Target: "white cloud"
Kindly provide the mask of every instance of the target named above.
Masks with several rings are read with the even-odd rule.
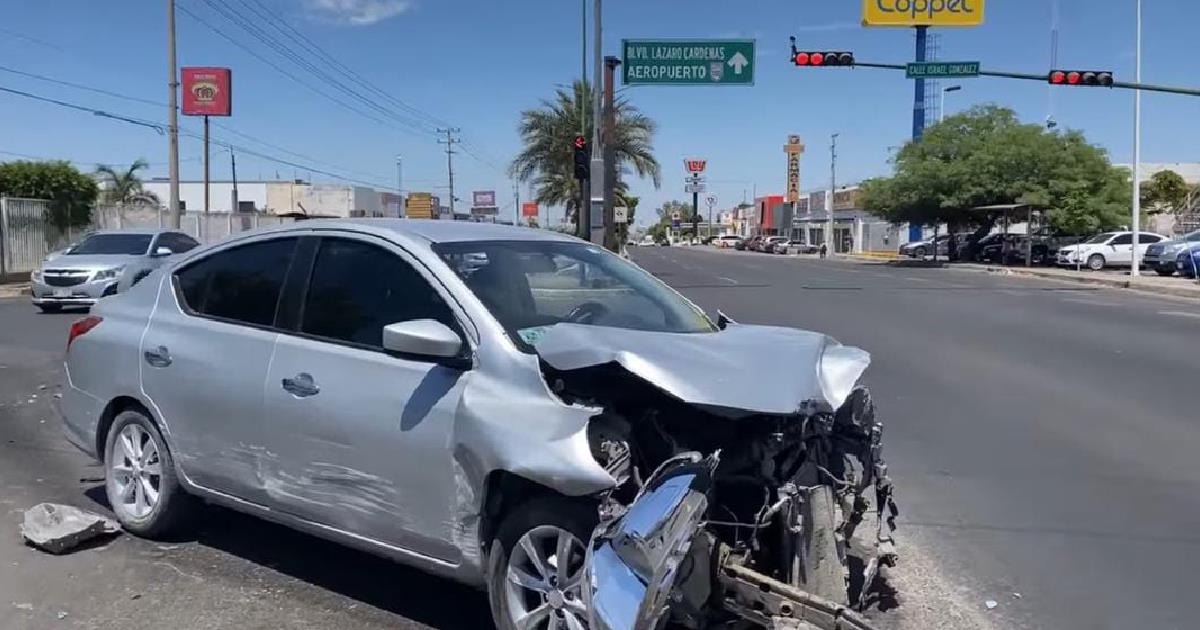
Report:
[[[371,25],[402,14],[413,8],[414,3],[410,0],[305,0],[305,4],[313,16],[348,25],[359,26]]]

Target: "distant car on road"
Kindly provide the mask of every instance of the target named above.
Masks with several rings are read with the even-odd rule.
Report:
[[[920,259],[932,254],[934,250],[934,239],[925,239],[925,240],[908,243],[900,246],[899,251],[899,255]],[[941,234],[936,237],[937,249],[938,255],[946,255],[948,251],[949,234]]]
[[[748,238],[739,243],[734,246],[736,250],[754,251],[758,241],[760,241],[763,237],[759,235],[755,235]]]
[[[1060,249],[1057,254],[1057,264],[1061,266],[1071,266],[1082,265],[1096,271],[1112,266],[1131,266],[1133,257],[1133,233],[1128,231],[1101,233],[1081,243]],[[1150,246],[1166,239],[1163,235],[1139,231],[1139,253],[1143,255]]]
[[[135,284],[161,265],[166,258],[189,251],[199,245],[198,241],[183,233],[169,230],[147,229],[98,231],[87,236],[77,244],[58,254],[52,254],[31,275],[32,303],[44,312],[56,312],[65,307],[90,307],[103,297],[110,296]]]
[[[734,235],[721,235],[714,240],[713,244],[718,248],[733,248],[743,240],[740,236]]]
[[[1169,276],[1176,272],[1176,264],[1178,256],[1196,244],[1200,242],[1200,229],[1172,239],[1153,244],[1147,248],[1143,259],[1146,266],[1152,268],[1160,275]]]
[[[1200,243],[1189,244],[1188,249],[1182,250],[1176,255],[1175,264],[1176,271],[1185,278],[1196,278],[1200,269]]]
[[[774,249],[777,244],[784,243],[788,241],[787,237],[781,236],[769,236],[759,242],[756,250],[765,253],[774,253]]]

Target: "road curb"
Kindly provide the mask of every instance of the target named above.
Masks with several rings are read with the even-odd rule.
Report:
[[[8,284],[0,285],[0,298],[14,298],[29,295],[30,289],[30,285],[27,283],[19,283],[17,284]]]
[[[1048,279],[1113,288],[1124,289],[1146,293],[1200,299],[1200,286],[1185,284],[1178,286],[1167,286],[1155,284],[1148,284],[1129,278],[1117,278],[1091,277],[1079,275],[1065,275],[1047,271],[988,266],[982,271],[998,275],[1010,275]]]

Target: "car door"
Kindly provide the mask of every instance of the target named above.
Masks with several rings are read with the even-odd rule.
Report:
[[[443,560],[460,560],[450,534],[457,488],[449,443],[455,415],[469,373],[425,358],[393,355],[382,349],[382,328],[388,324],[419,319],[436,319],[461,332],[460,323],[435,285],[401,249],[371,236],[322,236],[293,331],[280,335],[266,380],[265,405],[269,447],[277,457],[268,473],[271,504],[293,515]]]
[[[1139,233],[1139,242],[1138,244],[1139,260],[1143,260],[1148,247],[1152,244],[1157,243],[1163,238],[1159,235],[1150,233]],[[1129,263],[1132,264],[1132,258]],[[1132,251],[1132,243],[1131,245],[1131,253]]]
[[[1107,248],[1108,251],[1104,253],[1106,261],[1111,264],[1132,264],[1132,233],[1122,233],[1113,237],[1109,242]]]
[[[262,435],[263,385],[277,334],[274,328],[278,300],[300,239],[294,236],[263,239],[222,249],[176,270],[161,284],[159,299],[141,343],[141,377],[143,392],[167,430],[167,441],[184,474],[196,484],[259,503],[265,498],[259,473],[262,458],[269,457]]]

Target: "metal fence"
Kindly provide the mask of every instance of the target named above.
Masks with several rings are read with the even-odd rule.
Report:
[[[166,228],[170,223],[169,212],[160,207],[143,205],[101,205],[92,209],[90,224],[59,230],[51,220],[50,202],[45,200],[0,197],[0,282],[10,276],[20,276],[32,272],[48,254],[66,248],[91,231],[106,229],[127,229]],[[180,230],[204,243],[211,243],[241,232],[289,222],[294,219],[265,214],[251,213],[215,213],[185,212],[181,218]]]

